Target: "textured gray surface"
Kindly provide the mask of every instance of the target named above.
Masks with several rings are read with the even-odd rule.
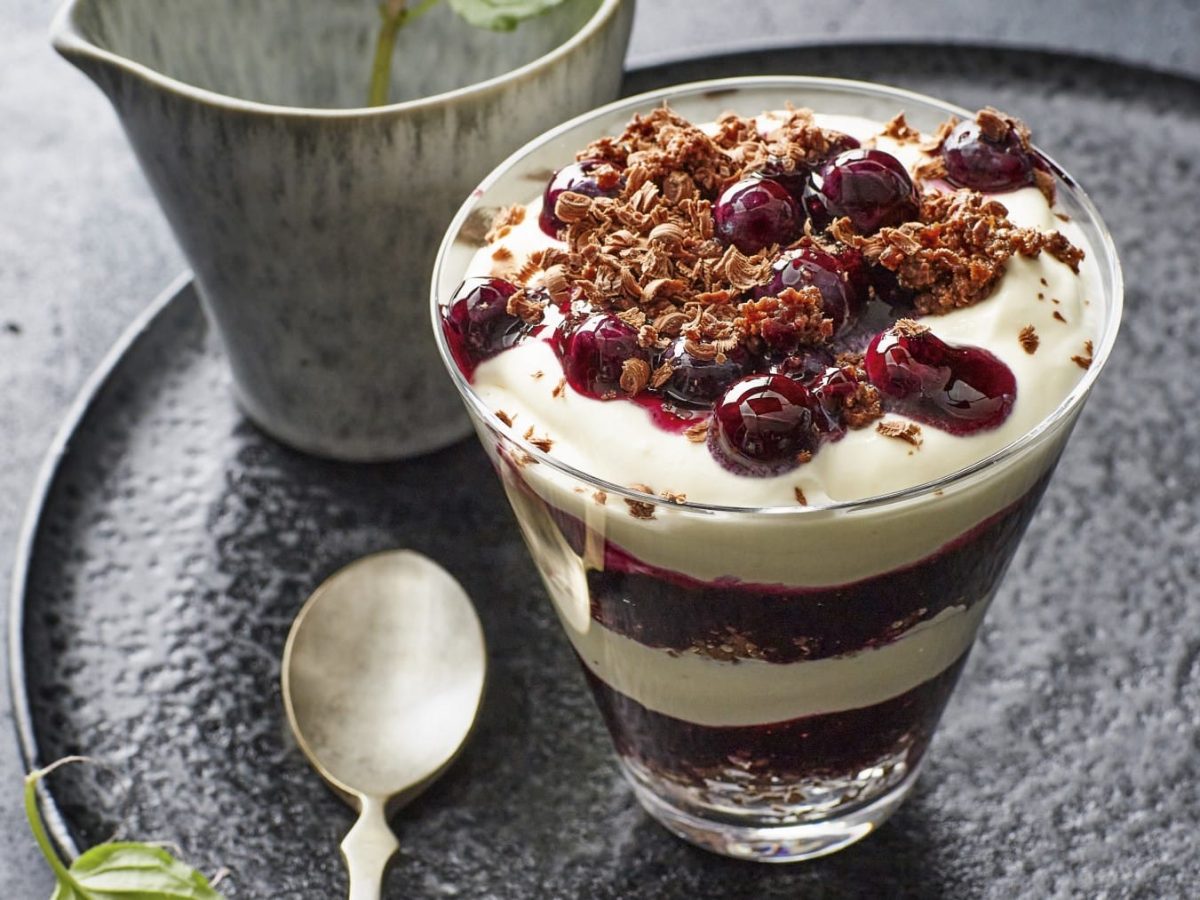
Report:
[[[335,896],[341,875],[331,847],[350,819],[286,740],[276,692],[277,656],[293,612],[320,578],[359,553],[403,542],[446,562],[477,599],[493,653],[493,676],[481,728],[459,766],[399,820],[403,857],[388,886],[392,896],[831,897],[1189,896],[1200,879],[1194,844],[1200,816],[1196,801],[1200,610],[1195,602],[1198,462],[1192,425],[1171,419],[1198,387],[1187,367],[1143,363],[1192,358],[1200,349],[1192,286],[1200,273],[1184,242],[1200,225],[1196,207],[1176,207],[1173,232],[1148,239],[1159,196],[1200,192],[1200,173],[1187,154],[1200,140],[1200,85],[1165,77],[1146,83],[1127,70],[1024,54],[897,49],[888,55],[850,50],[726,61],[720,72],[796,69],[878,77],[971,106],[991,100],[1036,121],[1041,142],[1089,187],[1112,226],[1129,278],[1129,323],[988,621],[913,798],[878,835],[829,860],[783,869],[734,864],[685,847],[648,822],[619,780],[604,735],[479,450],[468,442],[438,456],[394,467],[346,467],[310,460],[278,448],[238,419],[225,393],[226,376],[191,302],[175,304],[124,364],[78,437],[55,490],[37,558],[28,635],[32,694],[47,757],[82,749],[101,754],[138,778],[130,823],[138,833],[176,841],[207,868],[233,868],[235,897]],[[100,835],[102,799],[85,785],[62,786],[71,818]],[[631,90],[715,72],[707,62],[630,79]],[[1145,136],[1135,150],[1121,139],[1127,128]]]
[[[946,845],[932,842],[927,821],[900,822],[919,843],[908,864],[911,872],[930,865],[970,870],[981,839],[998,841],[993,851],[978,856],[977,884],[998,877],[995,894],[1044,895],[1045,878],[1059,878],[1058,894],[1132,896],[1160,870],[1164,896],[1185,895],[1194,848],[1186,844],[1187,830],[1195,828],[1195,784],[1184,776],[1197,753],[1196,664],[1194,594],[1196,527],[1194,450],[1199,439],[1193,421],[1169,417],[1172,377],[1196,385],[1189,354],[1173,342],[1195,332],[1190,305],[1195,262],[1158,243],[1145,228],[1155,203],[1195,188],[1195,169],[1184,161],[1164,163],[1133,145],[1131,163],[1106,176],[1099,157],[1084,178],[1128,176],[1143,193],[1128,203],[1104,203],[1122,245],[1135,303],[1162,311],[1158,325],[1127,338],[1114,365],[1130,392],[1125,400],[1111,386],[1109,414],[1095,397],[1087,419],[1119,428],[1121,455],[1109,459],[1076,440],[1077,468],[1049,499],[1026,551],[1049,567],[1052,553],[1087,553],[1100,573],[1080,585],[1055,575],[1044,593],[1029,586],[1013,591],[1012,609],[1033,608],[1046,628],[1028,635],[1036,652],[1029,676],[1015,675],[988,688],[1000,695],[999,713],[980,706],[967,737],[1001,743],[976,779],[996,795],[1013,792],[1011,828],[987,827],[999,814],[990,809]],[[0,324],[0,503],[0,572],[9,572],[17,527],[38,462],[73,394],[119,332],[183,264],[101,94],[50,52],[45,35],[54,0],[0,0]],[[909,5],[902,20],[886,0],[842,4],[745,2],[732,20],[716,0],[653,0],[643,3],[635,26],[631,60],[760,39],[781,42],[908,36],[1022,43],[1103,53],[1200,75],[1195,0],[1165,0],[1150,7],[1086,0],[1046,5],[1032,2]],[[1058,803],[1057,817],[1041,822],[1033,810],[1046,781],[1015,786],[997,775],[1010,740],[1026,751],[1018,760],[1037,771],[1041,748],[1057,733],[1041,729],[1067,716],[1062,712],[1028,730],[1019,701],[1031,686],[1044,699],[1059,693],[1087,714],[1069,717],[1079,753],[1050,794]],[[19,760],[14,741],[0,739],[0,892],[15,898],[48,896],[51,882],[37,858],[19,814]],[[1061,500],[1077,489],[1107,498],[1088,520],[1056,531]],[[1137,106],[1138,86],[1164,104],[1190,101],[1139,73],[1117,71],[1132,96],[1108,116]],[[1110,605],[1108,619],[1084,619],[1082,604],[1059,611],[1061,600],[1090,590]],[[1098,136],[1079,135],[1072,155],[1083,160],[1103,149]],[[848,876],[870,862],[870,854],[825,865]],[[1170,144],[1197,138],[1170,119],[1161,139]],[[1103,689],[1132,702],[1095,705],[1085,691]],[[0,720],[10,719],[7,691],[0,691]],[[943,753],[944,765],[962,772],[965,765]]]

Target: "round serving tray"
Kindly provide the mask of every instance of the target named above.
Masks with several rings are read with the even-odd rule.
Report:
[[[1196,603],[1200,429],[1193,414],[1200,350],[1200,270],[1193,242],[1200,229],[1200,84],[1112,63],[1013,50],[877,45],[776,50],[659,66],[627,74],[628,93],[682,81],[741,74],[815,74],[879,80],[973,107],[991,103],[1033,122],[1039,142],[1078,177],[1102,209],[1121,249],[1128,288],[1126,328],[998,599],[910,802],[875,836],[833,857],[795,867],[763,867],[721,859],[677,842],[642,813],[621,779],[598,718],[489,466],[473,440],[401,465],[350,466],[304,457],[268,440],[241,417],[230,398],[225,368],[186,280],[170,289],[132,328],[82,394],[47,462],[18,557],[10,641],[16,711],[24,752],[30,765],[77,752],[101,758],[132,781],[132,795],[117,804],[87,777],[58,781],[48,803],[54,835],[68,852],[108,836],[121,818],[128,834],[175,843],[201,869],[231,871],[222,887],[231,898],[332,898],[345,890],[337,846],[352,816],[309,768],[288,735],[278,688],[279,658],[291,620],[308,593],[328,574],[363,553],[401,545],[425,552],[457,575],[477,603],[491,653],[491,677],[478,730],[450,772],[394,821],[402,848],[384,891],[388,897],[838,897],[1183,896],[1200,881],[1194,838],[1200,824],[1194,786],[1200,779],[1200,604]]]

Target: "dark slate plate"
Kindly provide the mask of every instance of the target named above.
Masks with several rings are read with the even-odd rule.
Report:
[[[278,690],[278,661],[289,623],[307,594],[330,572],[363,553],[394,546],[415,546],[455,572],[478,603],[493,659],[482,721],[466,753],[442,780],[395,821],[402,849],[385,894],[392,897],[839,897],[1185,896],[1199,884],[1200,676],[1200,510],[1200,429],[1194,411],[1200,346],[1200,271],[1193,241],[1200,230],[1200,85],[1119,65],[1016,51],[878,46],[777,51],[684,63],[630,73],[627,90],[731,74],[804,73],[870,78],[924,91],[970,107],[992,102],[1034,122],[1040,142],[1089,187],[1122,249],[1129,288],[1126,330],[987,624],[913,798],[879,834],[833,858],[776,869],[718,859],[676,841],[646,818],[620,780],[603,731],[482,452],[471,442],[399,466],[348,466],[313,460],[282,449],[246,424],[231,403],[224,369],[188,286],[150,315],[82,402],[48,471],[43,502],[22,555],[13,639],[18,710],[27,754],[39,762],[79,751],[101,757],[134,781],[125,831],[175,843],[205,870],[231,869],[225,888],[232,898],[333,897],[345,890],[337,847],[351,816],[309,769],[287,735]],[[87,778],[56,784],[60,841],[86,844],[108,835],[118,806]]]

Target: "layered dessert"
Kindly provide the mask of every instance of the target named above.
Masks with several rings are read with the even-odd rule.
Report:
[[[922,758],[985,612],[1068,434],[1071,418],[1012,452],[996,454],[1041,428],[1085,376],[1100,327],[1102,290],[1087,236],[1056,204],[1057,176],[1020,121],[991,108],[920,134],[899,111],[888,122],[791,108],[694,124],[664,106],[581,148],[547,178],[539,196],[499,210],[456,293],[442,300],[442,339],[487,416],[479,429],[634,784],[689,814],[771,825],[827,820],[906,785]]]

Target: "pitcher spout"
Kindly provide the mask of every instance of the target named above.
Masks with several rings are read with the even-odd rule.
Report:
[[[50,27],[50,38],[52,46],[62,57],[82,71],[110,97],[114,98],[121,85],[138,74],[136,70],[142,67],[107,46],[101,39],[104,29],[103,2],[99,0],[67,0],[55,15]]]

